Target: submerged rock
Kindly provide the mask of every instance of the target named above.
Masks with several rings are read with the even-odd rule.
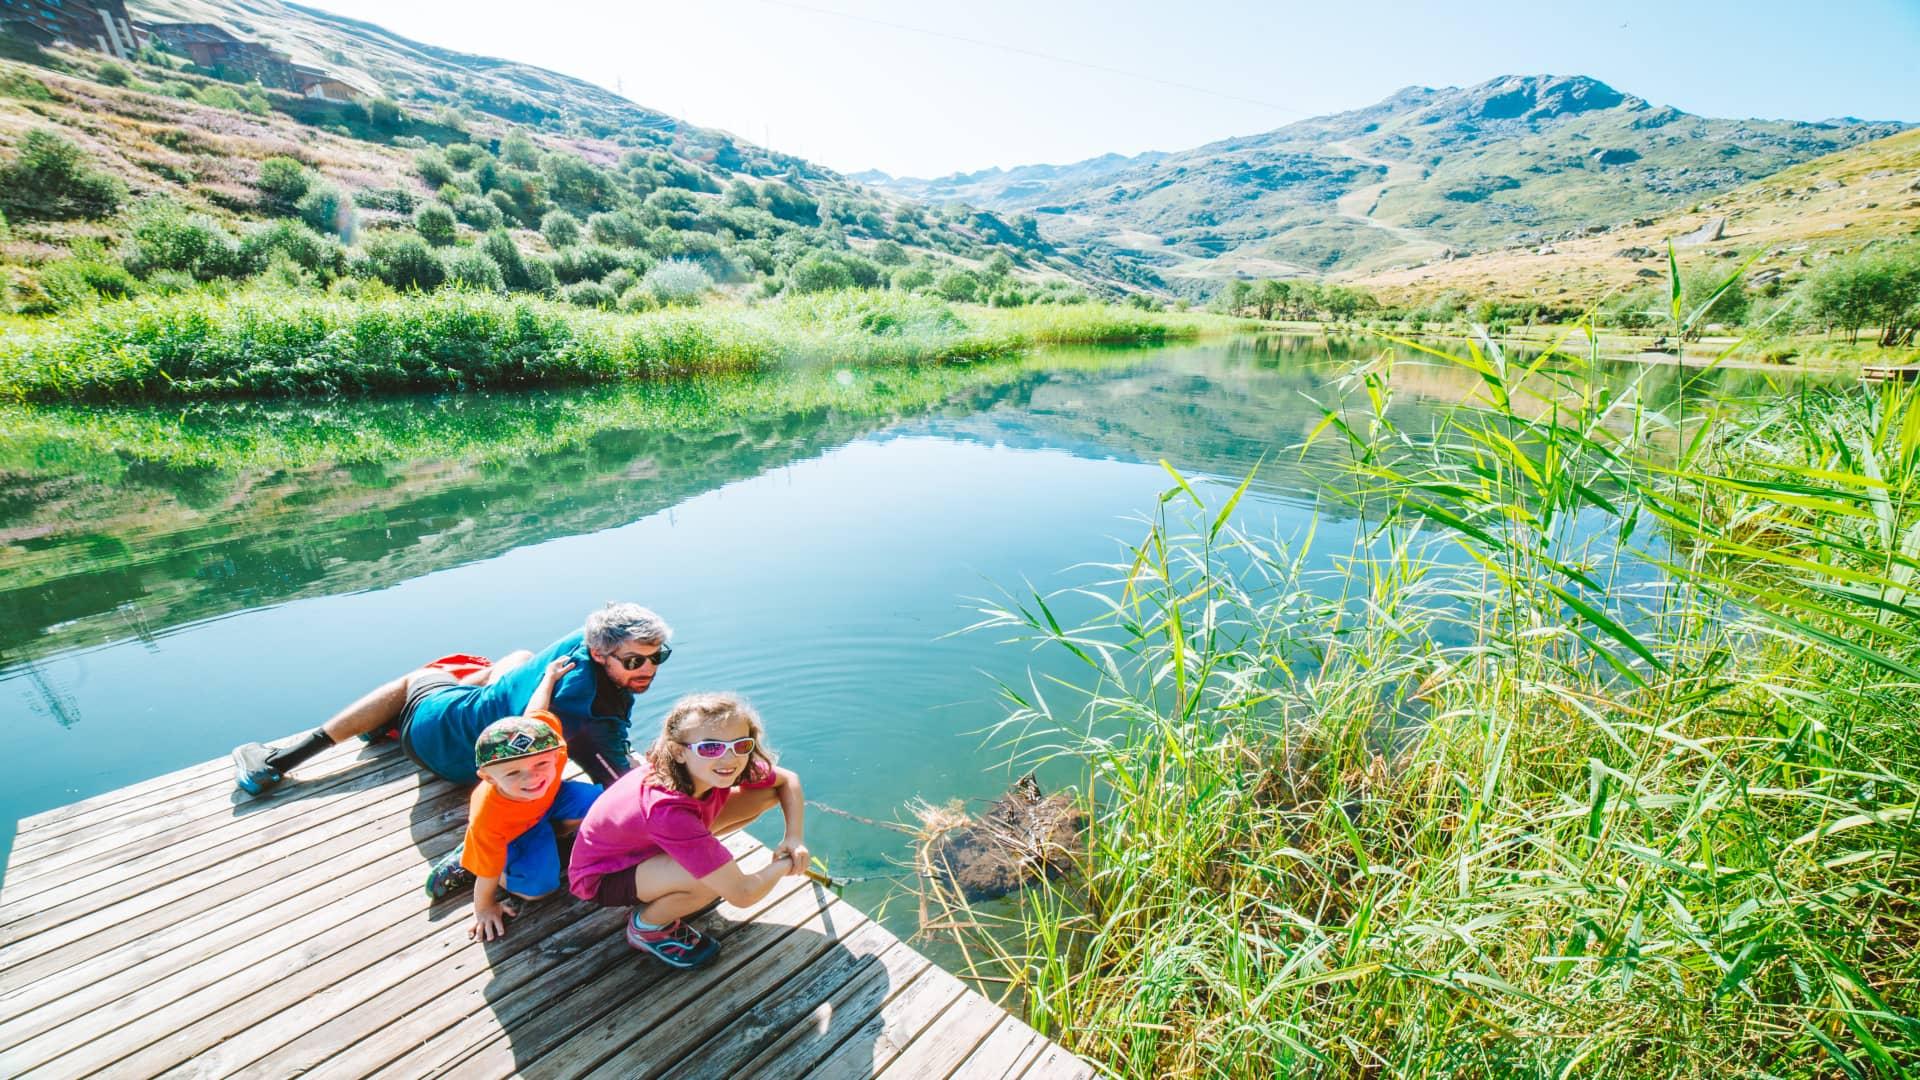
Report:
[[[1056,878],[1073,868],[1082,849],[1081,838],[1086,824],[1085,815],[1066,794],[1044,795],[1031,773],[1021,779],[976,818],[962,820],[927,842],[924,867],[943,879],[940,883],[971,902],[1001,897],[1042,877]]]

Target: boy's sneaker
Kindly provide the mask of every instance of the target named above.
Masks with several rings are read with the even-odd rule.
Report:
[[[460,863],[465,848],[464,843],[440,858],[431,868],[425,887],[426,894],[435,901],[441,900],[462,888],[472,886],[475,880],[474,874]]]
[[[717,954],[719,947],[716,941],[681,920],[655,930],[645,930],[638,917],[640,909],[635,909],[627,921],[626,937],[630,946],[676,969],[687,970],[697,968],[711,961]]]
[[[285,778],[280,770],[270,765],[267,760],[273,750],[263,743],[253,742],[234,748],[231,756],[236,768],[235,782],[238,787],[251,796],[258,797],[265,795],[278,786]]]

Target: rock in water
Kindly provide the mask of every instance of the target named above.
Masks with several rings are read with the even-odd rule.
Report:
[[[1697,230],[1674,239],[1673,244],[1677,247],[1686,247],[1697,246],[1722,239],[1728,220],[1726,216],[1719,216],[1709,221]]]
[[[1057,877],[1074,867],[1080,850],[1086,815],[1064,793],[1045,797],[1031,773],[1017,781],[1009,791],[968,823],[928,840],[926,865],[969,902],[1000,897],[1044,876]]]

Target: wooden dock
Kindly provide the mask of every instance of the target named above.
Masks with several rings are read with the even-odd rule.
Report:
[[[469,896],[431,903],[421,889],[430,861],[459,843],[466,819],[465,792],[419,771],[393,747],[368,748],[354,741],[313,760],[283,792],[261,802],[234,795],[230,761],[209,762],[21,821],[0,894],[0,1076],[228,1076],[831,1077],[1090,1077],[1094,1070],[937,967],[859,910],[817,885],[790,877],[750,910],[724,906],[700,923],[724,941],[718,960],[695,973],[673,972],[630,950],[623,938],[623,913],[556,897],[532,907],[495,943],[468,942]],[[751,866],[767,853],[742,834],[729,840]]]

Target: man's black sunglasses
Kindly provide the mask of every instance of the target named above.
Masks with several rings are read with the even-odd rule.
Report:
[[[638,654],[614,655],[609,658],[614,660],[625,670],[631,671],[639,668],[648,662],[652,662],[656,667],[666,662],[672,654],[671,648],[662,644],[655,653],[649,654]]]

